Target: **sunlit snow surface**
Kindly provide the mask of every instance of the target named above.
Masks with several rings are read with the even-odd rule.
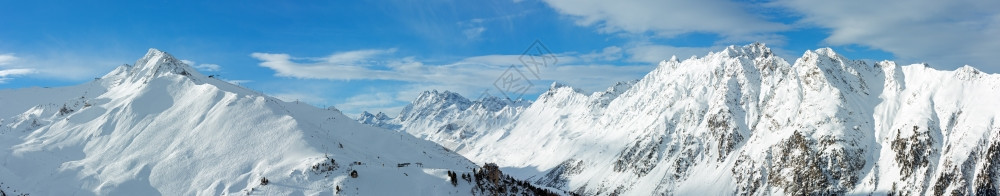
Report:
[[[435,144],[401,133],[360,124],[333,109],[321,109],[298,102],[285,102],[201,74],[165,53],[153,49],[133,66],[124,65],[104,76],[87,83],[71,87],[0,90],[0,184],[0,189],[9,195],[24,193],[35,195],[207,195],[233,194],[272,195],[331,195],[339,185],[342,195],[469,195],[470,184],[459,184],[457,188],[447,181],[446,171],[471,172],[476,165],[466,159]],[[312,166],[328,162],[327,155],[340,166],[331,171],[315,171]],[[356,179],[348,175],[353,169],[359,173]],[[269,185],[261,185],[261,178],[268,178]],[[400,163],[413,163],[407,167],[396,167]]]
[[[900,66],[890,61],[877,62],[849,60],[827,48],[806,52],[792,64],[776,56],[765,45],[756,43],[741,47],[735,46],[698,58],[664,61],[641,80],[618,83],[606,91],[587,94],[567,86],[555,84],[532,103],[495,99],[469,100],[450,92],[425,92],[395,118],[363,116],[361,120],[372,125],[400,130],[441,144],[478,163],[495,162],[512,174],[542,184],[584,194],[610,194],[641,195],[664,194],[692,195],[771,194],[885,194],[893,192],[911,195],[970,194],[996,193],[1000,185],[1000,125],[995,125],[1000,109],[1000,75],[982,73],[968,66],[952,71],[937,70],[922,64]]]

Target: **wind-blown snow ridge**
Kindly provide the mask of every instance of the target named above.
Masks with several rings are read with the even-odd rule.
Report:
[[[555,84],[532,104],[490,112],[459,104],[431,104],[418,98],[396,119],[379,121],[384,125],[436,142],[480,163],[493,162],[535,182],[587,195],[731,195],[899,194],[910,195],[992,195],[1000,189],[1000,127],[995,123],[1000,114],[1000,75],[983,73],[968,65],[953,71],[935,70],[924,64],[900,66],[890,61],[874,62],[850,60],[827,48],[807,51],[792,63],[776,56],[762,42],[744,46],[731,46],[700,58],[666,60],[640,80],[616,84],[606,91],[586,95],[566,86]]]
[[[87,83],[71,87],[0,90],[0,194],[69,195],[215,195],[225,194],[262,195],[327,195],[334,194],[367,195],[487,195],[502,189],[513,195],[522,192],[543,193],[547,191],[509,179],[486,182],[479,177],[495,170],[484,170],[466,159],[436,144],[401,133],[360,124],[333,108],[321,109],[295,102],[286,102],[203,75],[165,52],[152,49],[133,65],[123,65],[104,76]],[[470,177],[458,180],[458,175]]]

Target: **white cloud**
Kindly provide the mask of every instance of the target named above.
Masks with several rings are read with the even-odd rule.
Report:
[[[467,39],[472,40],[474,40],[479,39],[483,32],[485,32],[486,28],[481,26],[477,27],[470,28],[463,30],[463,32],[464,36],[465,35]]]
[[[857,45],[892,53],[900,63],[911,63],[926,62],[948,69],[967,64],[975,66],[987,72],[1000,72],[1000,63],[995,62],[996,51],[1000,51],[1000,17],[1000,1],[959,0],[953,1],[922,0],[885,2],[879,1],[857,1],[789,0],[737,2],[725,0],[691,1],[667,0],[627,0],[623,1],[573,0],[544,0],[547,4],[561,14],[567,16],[581,26],[592,26],[605,33],[620,33],[629,37],[646,37],[650,34],[666,38],[686,33],[707,33],[721,35],[715,44],[720,45],[737,42],[756,41],[768,43],[773,46],[784,46],[789,40],[780,34],[796,28],[808,28],[817,27],[829,29],[829,36],[824,39],[825,44],[842,46]],[[653,45],[623,47],[631,62],[656,62],[677,53],[679,57],[690,54],[701,55],[708,51],[702,48],[691,48]],[[780,47],[775,51],[785,51]]]
[[[410,61],[403,59],[391,62],[377,62],[376,57],[386,54],[394,53],[396,49],[388,49],[386,50],[362,50],[343,52],[320,58],[294,58],[287,54],[257,53],[252,53],[251,56],[261,61],[260,65],[275,70],[277,76],[311,79],[321,79],[342,80],[365,79],[399,80],[410,81],[419,79],[414,76],[425,76],[429,74],[427,68],[418,62]],[[387,66],[388,70],[384,69],[373,69],[376,65]],[[422,73],[404,73],[407,71],[418,71]],[[305,62],[300,63],[292,60],[300,60]]]
[[[251,80],[224,80],[227,82],[232,84],[239,85],[249,83],[254,81]]]
[[[902,60],[913,61],[928,61],[933,64],[943,64],[948,67],[957,67],[967,63],[995,73],[1000,70],[1000,64],[995,63],[995,57],[1000,48],[1000,14],[1000,1],[957,0],[953,1],[920,0],[910,1],[831,1],[809,0],[782,0],[773,3],[777,6],[788,8],[801,14],[803,23],[831,29],[830,36],[825,39],[828,44],[837,45],[846,45],[855,44],[883,50],[893,53]]]
[[[0,66],[5,65],[7,65],[19,59],[18,57],[14,56],[14,54],[0,54]]]
[[[21,68],[23,69],[14,69],[0,70],[0,77],[5,77],[15,75],[19,75],[28,74],[34,72],[34,70],[30,69],[25,69]]]
[[[201,64],[193,67],[199,70],[212,72],[221,70],[221,66],[220,66],[216,64]]]
[[[379,50],[375,49],[363,50],[359,50],[337,53],[331,55],[322,59],[332,64],[343,64],[348,65],[364,63],[369,60],[379,55],[395,53],[397,49],[391,48],[392,49]]]
[[[195,62],[190,60],[182,59],[183,60],[179,60],[183,63],[187,65],[191,66],[195,65]]]
[[[453,64],[480,64],[488,66],[492,65],[498,68],[505,68],[511,65],[516,64],[520,64],[520,61],[518,59],[519,55],[484,55],[480,56],[468,57],[463,59]]]
[[[622,48],[617,46],[610,46],[605,48],[599,52],[593,52],[588,54],[580,55],[580,58],[586,61],[614,61],[619,59],[623,56],[622,52]]]
[[[11,79],[10,76],[14,76],[31,74],[37,71],[27,68],[12,68],[10,69],[0,69],[0,84],[5,83]],[[19,61],[20,58],[17,57],[13,54],[0,54],[0,66],[12,65],[15,61]]]
[[[275,75],[280,76],[307,79],[354,80],[381,80],[400,81],[454,88],[467,89],[470,94],[475,93],[473,89],[479,89],[492,86],[493,80],[503,74],[510,65],[520,66],[519,55],[486,55],[466,58],[454,63],[442,65],[426,65],[415,60],[411,57],[403,58],[385,57],[380,54],[390,53],[383,50],[363,50],[364,52],[353,51],[334,54],[330,57],[317,58],[301,57],[293,57],[287,54],[254,53],[250,55],[261,61],[260,65],[276,71]],[[633,69],[628,66],[576,64],[580,62],[581,57],[569,55],[558,55],[559,65],[544,67],[542,80],[549,80],[572,81],[582,78],[606,82],[606,86],[618,81],[624,72],[635,79],[652,70],[648,67],[643,69]],[[615,47],[608,47],[598,55],[613,56],[622,49]],[[307,62],[296,62],[295,59],[305,59]],[[376,62],[370,65],[362,62]],[[480,81],[473,83],[469,81]]]
[[[198,64],[197,65],[195,61],[187,60],[179,60],[183,63],[188,65],[196,69],[201,71],[212,72],[219,71],[221,70],[221,66],[217,64]]]
[[[580,26],[596,26],[603,32],[611,33],[624,32],[640,34],[647,33],[653,33],[666,38],[685,33],[697,32],[716,33],[731,39],[745,39],[739,37],[752,37],[759,34],[783,31],[790,28],[784,24],[768,21],[762,17],[749,12],[744,8],[748,5],[722,0],[689,1],[681,0],[632,0],[612,1],[590,0],[545,0],[546,3],[560,13],[571,17]]]
[[[10,80],[9,76],[12,76],[30,74],[35,72],[34,70],[30,69],[18,68],[20,69],[10,69],[0,70],[0,84],[5,83]]]
[[[349,98],[346,102],[336,106],[346,113],[359,113],[364,110],[373,111],[381,111],[391,115],[414,98],[420,93],[427,90],[447,90],[459,93],[471,99],[476,99],[484,89],[495,89],[494,82],[512,65],[520,66],[519,55],[488,55],[465,58],[457,62],[440,65],[427,65],[411,57],[399,58],[388,56],[388,50],[364,50],[368,52],[345,52],[333,54],[346,60],[331,61],[329,57],[314,58],[310,57],[295,57],[287,54],[253,53],[251,56],[261,61],[260,65],[274,70],[277,76],[307,79],[350,80],[380,80],[405,82],[401,87],[389,89],[377,89],[370,93]],[[557,65],[545,67],[541,70],[540,79],[529,78],[534,86],[526,94],[540,93],[547,89],[552,80],[589,91],[601,91],[619,81],[639,79],[654,68],[655,64],[646,64],[635,66],[609,65],[600,65],[586,64],[579,56],[561,54]],[[622,53],[619,47],[609,47],[594,55],[603,58],[611,58]],[[302,100],[314,99],[319,96],[307,96],[301,93],[295,94],[278,94],[288,99],[296,98]],[[325,103],[326,100],[305,101],[315,103]],[[349,55],[354,58],[342,58]]]

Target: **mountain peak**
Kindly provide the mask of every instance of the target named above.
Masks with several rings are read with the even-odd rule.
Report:
[[[965,80],[970,80],[979,77],[982,72],[977,69],[973,67],[968,65],[964,65],[964,66],[957,68],[954,72],[955,76],[960,79]]]
[[[823,48],[821,48],[814,50],[807,50],[803,56],[807,56],[813,54],[811,55],[823,56],[836,59],[844,59],[831,48],[827,47]]]
[[[153,56],[168,56],[173,57],[173,56],[167,53],[155,48],[149,48],[146,55],[143,57],[145,58]]]
[[[429,91],[425,91],[420,94],[414,102],[417,103],[425,103],[429,104],[436,103],[441,103],[447,105],[454,104],[458,104],[462,106],[462,107],[466,107],[471,104],[471,101],[457,93],[449,91],[442,91],[433,90]]]
[[[378,114],[373,114],[367,111],[364,111],[358,119],[357,121],[363,124],[378,125],[376,126],[385,124],[389,121],[393,119],[392,118],[382,112],[378,112]]]
[[[558,82],[554,82],[550,84],[550,89],[548,90],[552,90],[568,86],[566,85]]]
[[[724,54],[730,57],[737,57],[741,56],[752,57],[768,57],[773,55],[771,49],[766,46],[766,44],[759,42],[755,42],[750,44],[742,46],[731,45],[721,52],[720,53]]]
[[[567,88],[577,93],[583,93],[583,90],[577,88],[561,83],[557,82],[553,82],[550,86],[550,88],[546,91],[551,92],[557,91],[560,89]]]
[[[183,62],[177,59],[170,54],[162,51],[155,48],[150,48],[147,52],[143,57],[139,59],[135,65],[137,67],[153,67],[157,66],[162,63],[175,64],[184,64]]]
[[[191,77],[192,76],[202,76],[197,71],[168,53],[151,47],[144,56],[138,60],[131,66],[125,65],[119,68],[105,76],[122,76],[128,78],[133,81],[148,81],[149,79],[157,77],[165,73],[169,73]]]

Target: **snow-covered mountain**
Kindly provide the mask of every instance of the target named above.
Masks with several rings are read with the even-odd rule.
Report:
[[[0,90],[0,193],[7,195],[29,194],[40,195],[210,195],[230,194],[252,195],[325,195],[336,194],[361,195],[489,195],[502,189],[506,193],[546,193],[551,189],[542,189],[503,175],[499,170],[484,168],[434,143],[415,138],[407,134],[360,124],[333,108],[322,109],[296,102],[285,102],[199,73],[167,53],[152,49],[133,65],[123,65],[106,75],[84,84],[68,87]]]
[[[681,61],[674,58],[660,63],[658,67],[640,80],[619,83],[602,92],[586,94],[569,86],[554,84],[533,103],[513,104],[493,98],[473,102],[449,92],[424,92],[396,118],[381,117],[367,123],[400,130],[438,143],[478,163],[494,162],[514,175],[542,184],[587,195],[642,195],[665,194],[690,195],[797,195],[812,194],[995,195],[1000,189],[1000,109],[1000,75],[983,73],[969,66],[952,71],[936,70],[925,64],[900,66],[890,61],[876,62],[849,60],[828,48],[805,52],[793,65],[775,55],[762,43],[740,46],[731,46],[722,51]]]

